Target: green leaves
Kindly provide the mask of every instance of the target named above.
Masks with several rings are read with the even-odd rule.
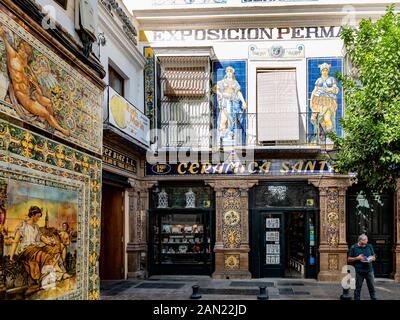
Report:
[[[343,84],[345,97],[346,115],[341,121],[345,134],[343,139],[332,133],[330,135],[338,150],[338,157],[333,165],[343,173],[356,172],[359,180],[366,182],[371,188],[380,191],[387,188],[393,188],[400,175],[400,15],[394,11],[394,5],[388,7],[386,14],[382,18],[375,22],[370,19],[361,20],[358,31],[348,28],[344,29],[341,36],[345,44],[348,55],[357,71],[357,78],[346,75],[337,77]]]

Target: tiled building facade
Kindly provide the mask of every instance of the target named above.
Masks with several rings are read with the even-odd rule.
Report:
[[[342,89],[335,72],[345,73],[348,67],[343,44],[340,38],[341,26],[347,22],[356,23],[365,17],[378,18],[385,10],[385,5],[366,1],[356,3],[321,1],[258,3],[230,1],[203,4],[167,2],[144,6],[134,11],[141,28],[141,42],[147,62],[145,73],[145,108],[151,122],[153,146],[146,163],[145,181],[149,187],[149,203],[148,228],[149,236],[148,269],[150,274],[171,273],[203,273],[218,278],[283,277],[287,276],[306,277],[337,281],[343,278],[342,269],[347,263],[347,250],[359,233],[367,232],[379,252],[380,261],[376,264],[377,276],[399,278],[398,250],[399,246],[397,194],[377,195],[368,199],[362,187],[355,185],[352,175],[338,175],[329,164],[333,146],[327,135],[331,130],[343,135],[340,119],[345,113]],[[342,9],[344,5],[352,5],[351,15]],[[374,213],[363,220],[366,211]]]
[[[102,168],[102,108],[104,84],[102,80],[105,74],[96,56],[85,50],[95,41],[90,39],[96,31],[84,23],[86,29],[80,33],[83,38],[66,24],[60,25],[63,19],[69,19],[68,12],[74,9],[73,1],[68,1],[71,6],[65,8],[54,2],[50,4],[39,1],[11,1],[5,0],[0,2],[0,78],[1,93],[0,100],[0,183],[1,187],[0,252],[0,299],[99,299],[98,259],[100,250],[100,219]],[[50,19],[41,5],[47,6],[59,20]],[[80,8],[92,9],[92,2],[86,0]],[[96,20],[93,14],[88,21]],[[75,22],[68,20],[73,27]],[[82,27],[82,20],[77,21]]]

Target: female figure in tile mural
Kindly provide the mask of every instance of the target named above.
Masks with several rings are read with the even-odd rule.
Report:
[[[235,71],[233,67],[230,66],[226,68],[226,74],[223,79],[217,82],[217,98],[219,110],[219,137],[222,138],[228,137],[233,139],[238,125],[240,122],[242,113],[247,109],[247,105],[242,94],[240,85],[239,84],[235,77]],[[240,106],[240,101],[242,104],[242,109]]]
[[[70,277],[62,268],[62,248],[60,242],[53,237],[42,233],[37,223],[42,216],[42,209],[36,206],[31,206],[28,213],[28,218],[20,223],[17,227],[15,232],[14,241],[12,246],[10,259],[14,262],[16,253],[18,256],[18,261],[22,261],[25,267],[25,269],[31,278],[39,283],[44,277],[48,275],[46,270],[52,269],[58,281]]]
[[[38,80],[29,65],[29,62],[32,57],[33,52],[29,44],[22,40],[17,48],[10,42],[2,26],[0,26],[0,36],[3,40],[7,57],[7,64],[9,76],[11,80],[11,88],[18,102],[25,110],[34,115],[46,120],[53,128],[61,132],[66,136],[70,136],[70,130],[62,128],[54,116],[53,105],[50,99],[44,96],[43,92]],[[32,93],[31,87],[34,89]]]
[[[337,97],[339,90],[336,79],[329,75],[330,65],[326,63],[319,65],[321,73],[321,77],[317,79],[314,89],[311,96],[311,109],[313,113],[311,118],[314,128],[314,132],[317,133],[320,126],[325,133],[335,130],[336,124],[337,101]]]

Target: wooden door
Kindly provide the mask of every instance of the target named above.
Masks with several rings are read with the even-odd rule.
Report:
[[[106,184],[103,184],[102,202],[101,231],[100,267],[100,278],[103,280],[109,280],[124,279],[124,194],[124,189]]]
[[[351,188],[348,193],[347,206],[347,239],[349,246],[357,242],[359,234],[366,233],[374,249],[378,259],[373,264],[376,277],[389,277],[394,268],[392,268],[393,256],[392,250],[393,244],[393,221],[394,217],[393,206],[393,198],[391,194],[374,194],[365,189],[357,188]]]

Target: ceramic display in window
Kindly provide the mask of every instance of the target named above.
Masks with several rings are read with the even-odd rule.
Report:
[[[168,206],[168,195],[165,191],[165,189],[161,189],[163,190],[158,194],[158,208],[167,208]]]
[[[185,194],[186,198],[186,208],[195,208],[195,195],[191,188],[189,188],[189,191]]]

